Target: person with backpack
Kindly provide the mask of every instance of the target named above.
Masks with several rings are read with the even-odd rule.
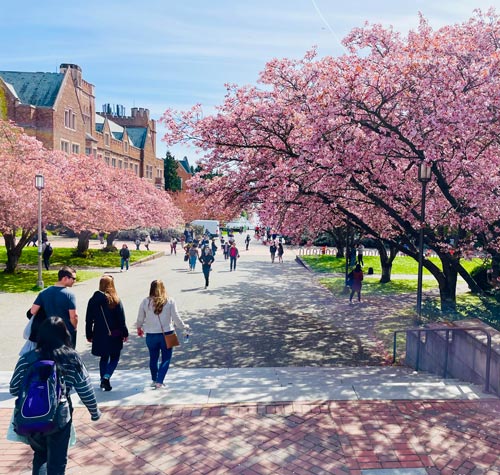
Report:
[[[245,244],[247,252],[249,248],[249,244],[251,240],[251,239],[249,234],[248,233],[245,239]]]
[[[34,453],[32,475],[40,475],[42,466],[46,463],[47,475],[64,475],[67,462],[67,455],[71,432],[73,411],[69,393],[73,387],[91,415],[91,421],[97,421],[101,416],[88,373],[80,356],[71,346],[71,337],[63,320],[58,317],[48,317],[39,328],[37,348],[21,356],[16,365],[9,387],[10,392],[16,399],[13,422],[15,432],[21,436],[26,437]]]
[[[45,266],[46,270],[49,270],[50,264],[50,259],[53,253],[53,249],[50,243],[46,242],[44,245],[44,248],[42,254],[44,266]]]
[[[88,303],[86,317],[86,337],[88,342],[92,343],[92,355],[100,357],[99,366],[101,382],[100,387],[105,391],[112,391],[110,380],[118,364],[123,345],[128,339],[129,333],[126,324],[124,309],[115,287],[113,276],[105,275],[100,278],[99,288],[90,299]]]

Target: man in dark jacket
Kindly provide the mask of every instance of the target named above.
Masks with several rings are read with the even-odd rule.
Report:
[[[130,252],[127,245],[123,244],[121,249],[120,250],[119,254],[121,258],[121,272],[122,272],[125,265],[127,271],[129,270],[129,266]]]

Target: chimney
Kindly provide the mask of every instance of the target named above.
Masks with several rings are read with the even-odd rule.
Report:
[[[81,87],[82,75],[82,70],[78,65],[74,64],[66,63],[62,63],[60,66],[60,73],[66,73],[69,69],[74,85],[78,87]]]

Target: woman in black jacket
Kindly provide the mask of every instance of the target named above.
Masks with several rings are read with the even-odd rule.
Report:
[[[129,333],[126,324],[123,306],[117,294],[114,283],[113,277],[109,275],[105,275],[100,278],[99,288],[89,300],[86,315],[86,337],[88,341],[92,343],[92,354],[100,357],[99,367],[100,371],[101,381],[100,387],[106,391],[111,391],[110,379],[118,364],[123,346],[123,342],[127,341]]]

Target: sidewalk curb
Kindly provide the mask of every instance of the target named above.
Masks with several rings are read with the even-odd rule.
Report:
[[[143,258],[130,264],[131,267],[136,265],[140,264],[153,260],[160,258],[165,256],[165,251],[159,251],[154,254],[150,255]]]

